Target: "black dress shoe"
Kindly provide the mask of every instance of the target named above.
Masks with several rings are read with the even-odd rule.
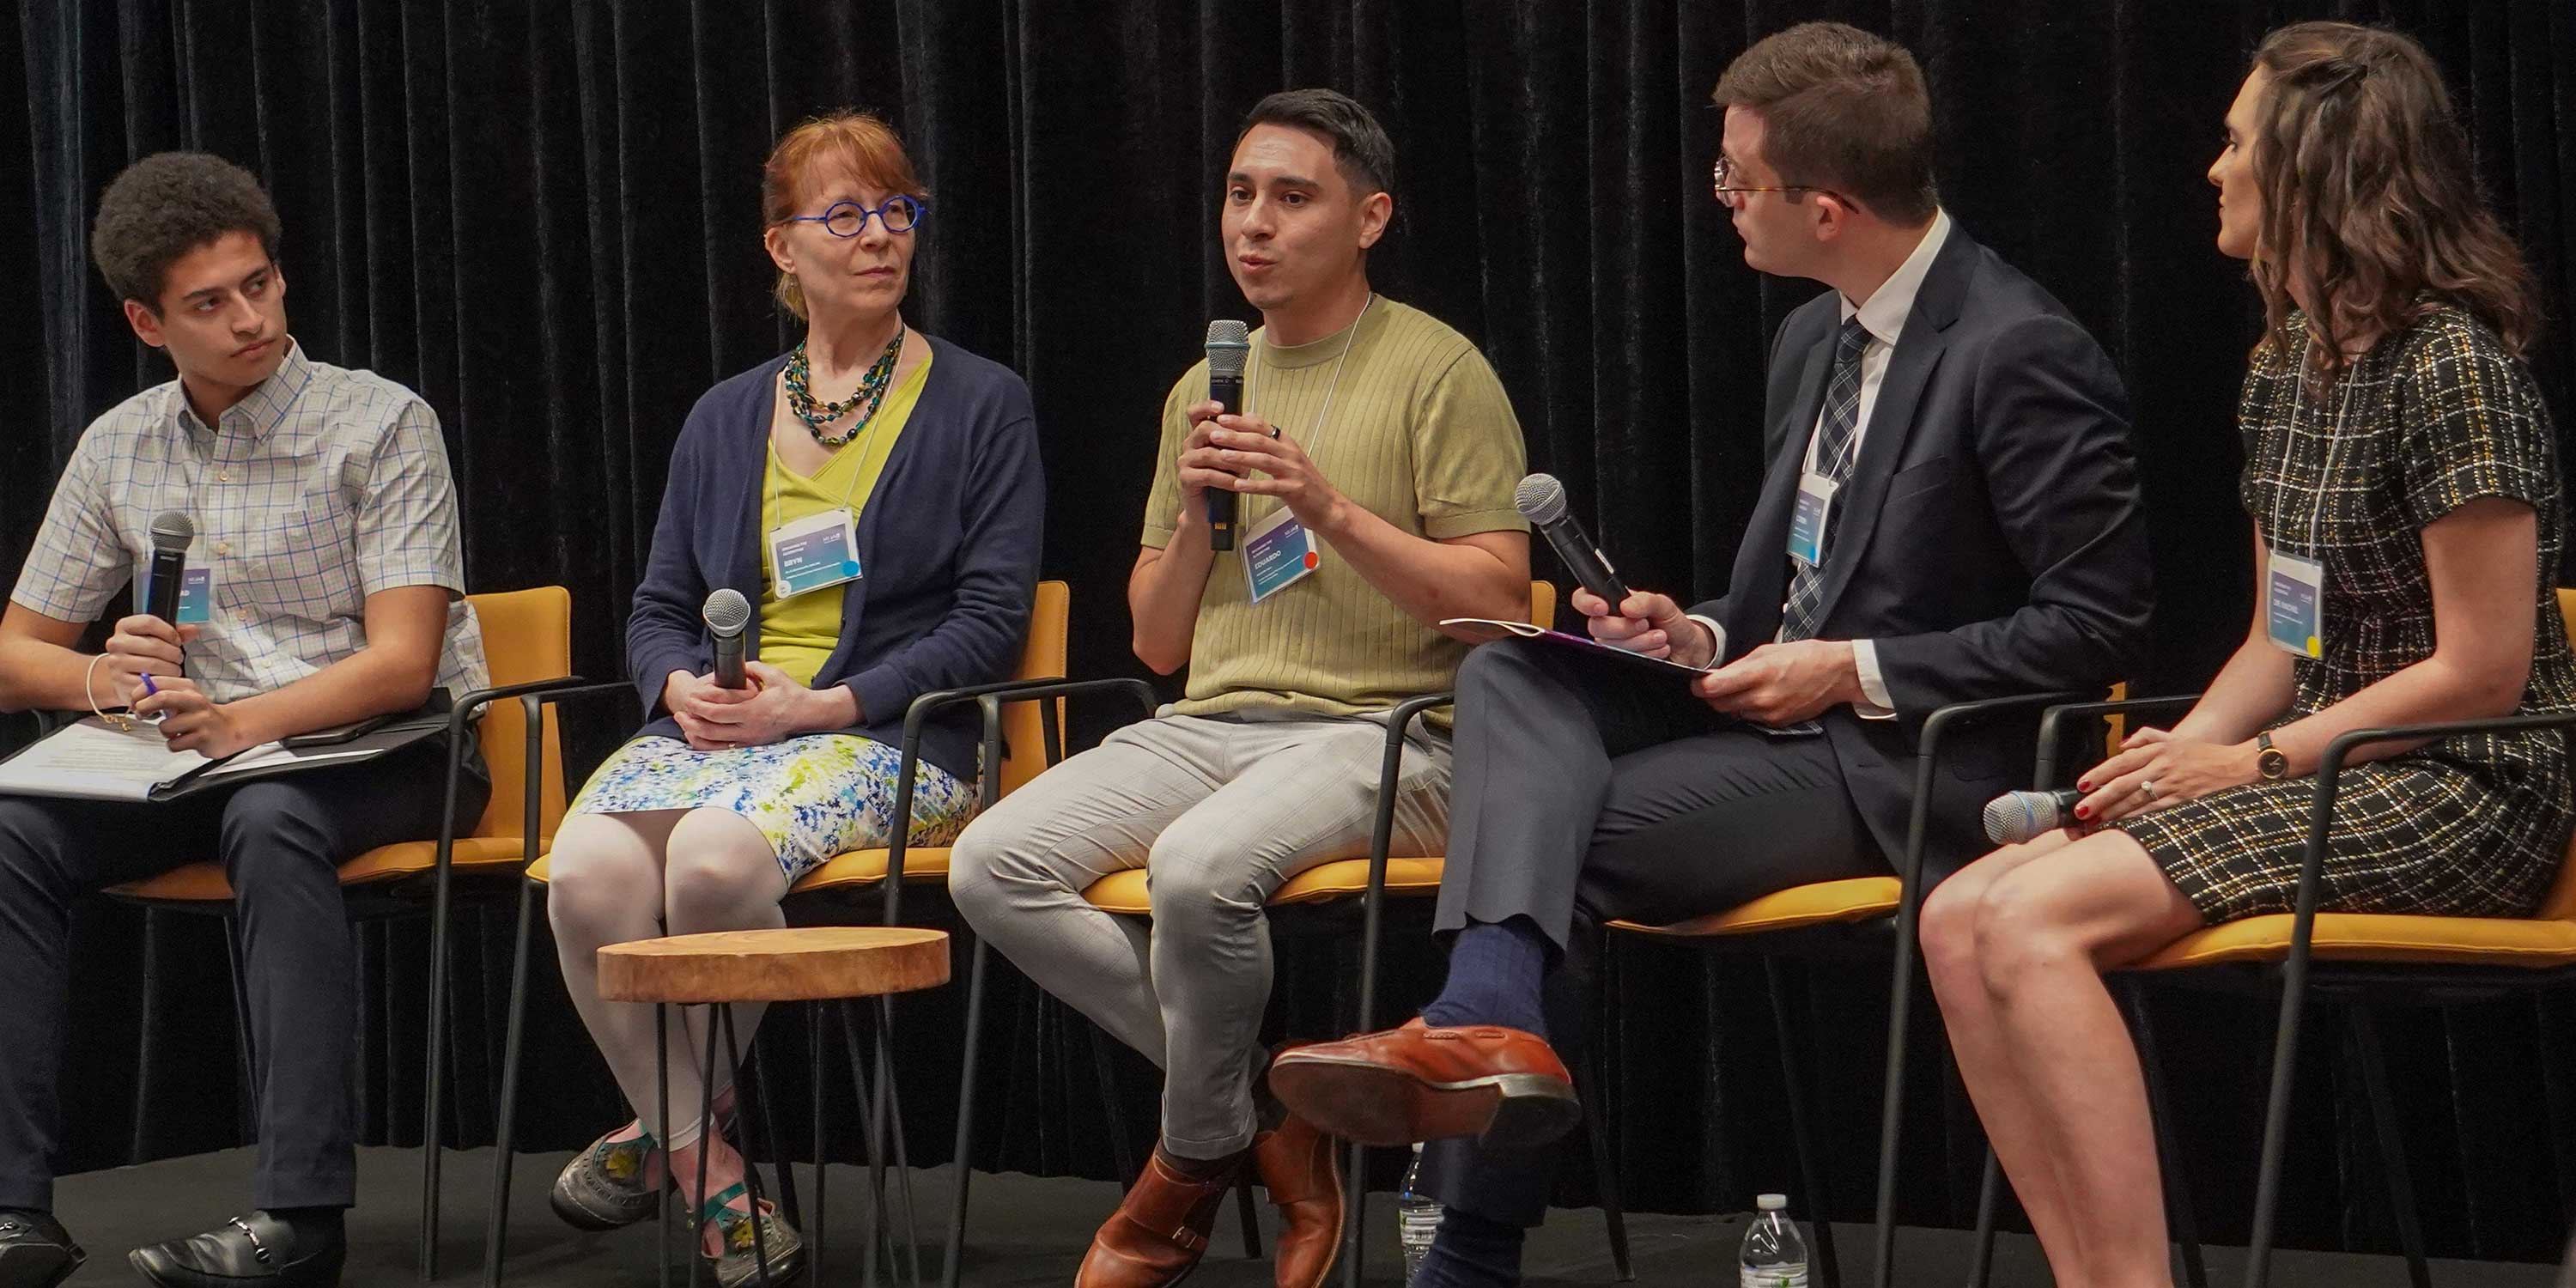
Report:
[[[128,1261],[148,1282],[168,1288],[248,1288],[251,1284],[277,1288],[329,1288],[339,1283],[346,1249],[344,1232],[335,1224],[308,1222],[302,1231],[263,1210],[229,1220],[209,1233],[131,1251]]]
[[[85,1262],[85,1253],[70,1237],[63,1227],[48,1214],[22,1210],[0,1210],[0,1288],[56,1288]]]

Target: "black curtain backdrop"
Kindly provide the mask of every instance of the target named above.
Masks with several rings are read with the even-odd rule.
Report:
[[[1761,361],[1774,324],[1818,287],[1752,274],[1707,187],[1722,122],[1706,97],[1722,67],[1754,38],[1808,17],[1846,19],[1904,40],[1931,75],[1943,201],[1958,221],[2065,299],[2123,366],[2134,403],[2162,601],[2145,692],[2196,688],[2241,632],[2250,597],[2232,404],[2258,314],[2241,267],[2216,255],[2208,165],[2248,50],[2273,25],[2319,15],[2390,23],[2422,39],[2449,70],[2485,185],[2541,274],[2555,322],[2535,361],[2563,428],[2575,414],[2567,312],[2576,277],[2576,12],[2560,0],[2388,0],[2360,3],[2001,0],[1496,0],[870,0],[661,3],[25,0],[0,38],[26,92],[1,96],[0,307],[19,337],[0,349],[0,383],[22,410],[0,440],[0,564],[16,567],[85,422],[169,369],[133,340],[85,256],[96,196],[123,163],[162,148],[207,148],[251,167],[278,199],[295,332],[316,358],[375,369],[421,390],[440,414],[465,502],[467,570],[475,587],[570,586],[583,673],[609,677],[677,429],[701,390],[788,343],[758,240],[757,165],[785,125],[839,104],[879,110],[902,128],[935,194],[910,309],[918,325],[1023,371],[1039,405],[1051,493],[1046,573],[1074,584],[1076,672],[1134,674],[1121,600],[1165,392],[1212,315],[1245,315],[1215,243],[1217,179],[1241,112],[1278,87],[1333,85],[1373,106],[1399,145],[1398,224],[1372,264],[1379,285],[1481,342],[1517,403],[1534,467],[1557,472],[1634,585],[1718,592],[1756,489]],[[2406,1012],[2388,1026],[2417,1181],[2437,1254],[2554,1258],[2576,1180],[2576,1006],[2554,997]],[[1624,1182],[1638,1208],[1739,1211],[1757,1189],[1795,1189],[1759,967],[1629,946],[1612,961],[1611,1058]],[[113,1165],[235,1142],[232,1029],[211,922],[99,905],[80,923],[65,1168]],[[2175,993],[2154,999],[2204,1231],[2244,1238],[2270,1006]],[[1014,979],[996,995],[980,1167],[1108,1174],[1085,1025]],[[2358,1086],[2328,1012],[2306,1042],[2284,1220],[2295,1245],[2393,1248]],[[1874,1163],[1883,968],[1823,969],[1813,987],[1833,1216],[1865,1217]],[[361,1083],[372,1140],[417,1143],[425,932],[417,924],[365,931],[368,1013]],[[1927,1017],[1918,1030],[1900,1215],[1914,1224],[1970,1220],[1980,1142]],[[624,1115],[545,963],[538,970],[524,1143],[568,1150]],[[450,1141],[490,1139],[507,916],[463,917]],[[944,994],[904,1004],[912,1158],[947,1157],[960,1014]],[[1347,933],[1287,938],[1277,1028],[1315,1035],[1347,1007],[1353,951]],[[1440,975],[1417,918],[1396,920],[1387,1016],[1424,998]],[[632,725],[617,710],[576,718],[577,773]],[[780,1017],[778,1091],[801,1104],[799,1023]],[[1151,1071],[1121,1056],[1127,1122],[1152,1123]],[[1560,1198],[1590,1200],[1578,1166]]]

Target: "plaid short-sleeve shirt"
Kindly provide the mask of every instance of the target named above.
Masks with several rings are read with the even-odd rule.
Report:
[[[141,392],[94,420],[76,447],[11,596],[14,602],[56,620],[85,623],[101,618],[120,585],[140,585],[151,558],[150,524],[164,510],[186,513],[198,530],[188,561],[213,571],[212,617],[188,652],[186,671],[217,702],[237,701],[302,679],[363,649],[365,597],[404,586],[435,585],[452,592],[436,682],[454,695],[490,686],[478,623],[464,600],[455,491],[436,417],[418,394],[373,374],[310,361],[293,341],[278,371],[208,427],[191,409],[177,380]]]

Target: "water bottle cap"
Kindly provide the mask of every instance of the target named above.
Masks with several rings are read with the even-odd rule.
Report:
[[[1783,1194],[1771,1193],[1757,1196],[1757,1210],[1768,1212],[1785,1210],[1787,1206],[1787,1196]]]

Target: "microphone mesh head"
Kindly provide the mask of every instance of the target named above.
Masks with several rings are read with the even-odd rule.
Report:
[[[1241,379],[1249,354],[1248,327],[1239,320],[1219,319],[1208,322],[1205,344],[1211,379]]]
[[[184,512],[173,510],[158,514],[150,525],[150,535],[156,550],[186,550],[193,542],[196,532],[193,522]]]
[[[2056,797],[2049,793],[2016,791],[2007,793],[1992,800],[1983,808],[1983,827],[1988,839],[1998,844],[2017,844],[2025,842],[2059,825]]]
[[[1515,506],[1519,513],[1533,524],[1544,525],[1555,523],[1565,515],[1567,504],[1563,484],[1552,475],[1545,473],[1531,473],[1518,484],[1515,494]]]
[[[720,588],[711,593],[705,601],[702,612],[703,619],[713,634],[730,637],[739,634],[746,628],[751,616],[751,608],[746,596],[732,588]]]

